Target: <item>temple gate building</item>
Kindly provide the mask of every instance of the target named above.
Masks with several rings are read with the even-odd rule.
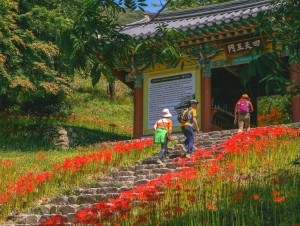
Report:
[[[264,85],[258,81],[248,85],[246,89],[241,84],[241,71],[248,63],[264,54],[253,50],[271,45],[271,41],[257,35],[256,18],[259,13],[269,10],[272,6],[270,0],[240,0],[184,10],[170,11],[163,11],[156,18],[154,13],[147,13],[143,19],[128,25],[123,32],[137,39],[150,39],[156,36],[156,27],[163,24],[169,28],[177,28],[184,32],[186,39],[176,42],[189,53],[190,61],[185,63],[184,68],[167,68],[159,65],[155,70],[150,68],[146,70],[138,77],[131,78],[130,73],[119,68],[114,72],[118,78],[134,90],[134,138],[139,138],[145,135],[153,134],[153,123],[160,117],[163,108],[169,108],[174,122],[174,131],[180,131],[179,124],[176,119],[178,111],[185,107],[188,101],[193,98],[200,101],[198,108],[199,115],[198,122],[202,131],[206,132],[214,130],[229,129],[233,128],[234,117],[233,113],[234,105],[243,92],[247,92],[255,106],[257,97],[266,95]],[[292,97],[292,110],[293,122],[300,122],[300,95]],[[300,84],[300,65],[291,64],[290,80],[295,84]],[[288,64],[288,53],[282,56]],[[254,112],[252,122],[256,124],[256,115]]]

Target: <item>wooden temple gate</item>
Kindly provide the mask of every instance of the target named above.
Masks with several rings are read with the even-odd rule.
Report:
[[[133,77],[121,68],[115,70],[115,75],[123,82],[134,89],[134,138],[140,138],[145,135],[153,134],[153,121],[159,117],[163,108],[168,107],[173,115],[173,121],[176,120],[176,113],[185,103],[188,99],[197,98],[200,102],[198,110],[200,114],[199,123],[202,131],[206,132],[214,130],[228,129],[233,128],[233,112],[234,104],[244,90],[236,85],[240,78],[238,71],[239,67],[248,63],[261,55],[255,49],[271,45],[270,40],[266,40],[256,35],[256,17],[260,13],[270,9],[271,0],[241,0],[186,10],[170,11],[163,12],[157,17],[151,13],[147,14],[144,19],[128,25],[124,32],[138,39],[145,39],[155,37],[155,28],[162,23],[171,28],[175,28],[185,31],[186,40],[177,40],[177,44],[189,53],[190,60],[182,70],[179,68],[169,69],[159,65],[155,71],[149,69],[144,71],[137,76]],[[294,122],[300,122],[300,96],[294,96],[292,100],[292,114]],[[295,85],[300,85],[300,65],[291,65],[291,80]],[[175,132],[180,130],[179,125],[175,123]],[[225,86],[228,93],[223,90]],[[151,18],[154,18],[150,23]]]

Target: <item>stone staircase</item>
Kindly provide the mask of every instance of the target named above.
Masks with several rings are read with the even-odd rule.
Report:
[[[12,215],[7,217],[7,221],[5,225],[37,225],[55,215],[60,215],[67,218],[70,225],[76,220],[75,213],[76,212],[89,207],[95,203],[106,200],[110,198],[118,198],[119,192],[132,189],[134,186],[148,182],[166,173],[183,169],[183,167],[174,164],[174,159],[182,154],[177,145],[181,143],[185,139],[182,134],[172,135],[172,140],[175,145],[168,148],[169,157],[165,159],[163,165],[157,163],[157,156],[153,156],[143,160],[139,164],[122,169],[118,169],[111,173],[106,177],[98,181],[95,181],[94,186],[89,188],[82,188],[75,190],[71,196],[62,196],[54,198],[48,203],[44,205],[40,205],[37,210],[33,211],[36,213],[38,212],[42,214],[27,213],[23,213]],[[214,146],[221,150],[220,143],[231,137],[238,130],[226,130],[224,131],[217,131],[206,133],[200,133],[195,135],[195,144],[194,148],[210,149]]]

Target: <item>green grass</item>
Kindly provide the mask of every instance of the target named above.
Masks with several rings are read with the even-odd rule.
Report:
[[[83,134],[83,137],[78,140],[76,146],[92,146],[97,143],[102,141],[132,139],[133,109],[133,93],[130,89],[120,82],[116,83],[117,96],[113,100],[107,93],[106,82],[103,78],[94,88],[91,84],[91,80],[75,77],[72,86],[75,92],[68,98],[68,103],[72,105],[72,109],[69,115],[63,117],[59,115],[49,117],[39,117],[19,115],[12,115],[8,118],[0,114],[0,153],[7,151],[22,151],[53,150],[58,149],[45,136],[45,130],[55,124],[71,127],[77,133]],[[70,116],[72,120],[69,120]]]

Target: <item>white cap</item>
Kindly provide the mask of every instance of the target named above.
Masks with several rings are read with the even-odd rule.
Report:
[[[168,117],[166,118],[172,117],[172,116],[169,111],[170,110],[166,108],[164,109],[163,109],[162,113],[164,113],[163,117]]]

